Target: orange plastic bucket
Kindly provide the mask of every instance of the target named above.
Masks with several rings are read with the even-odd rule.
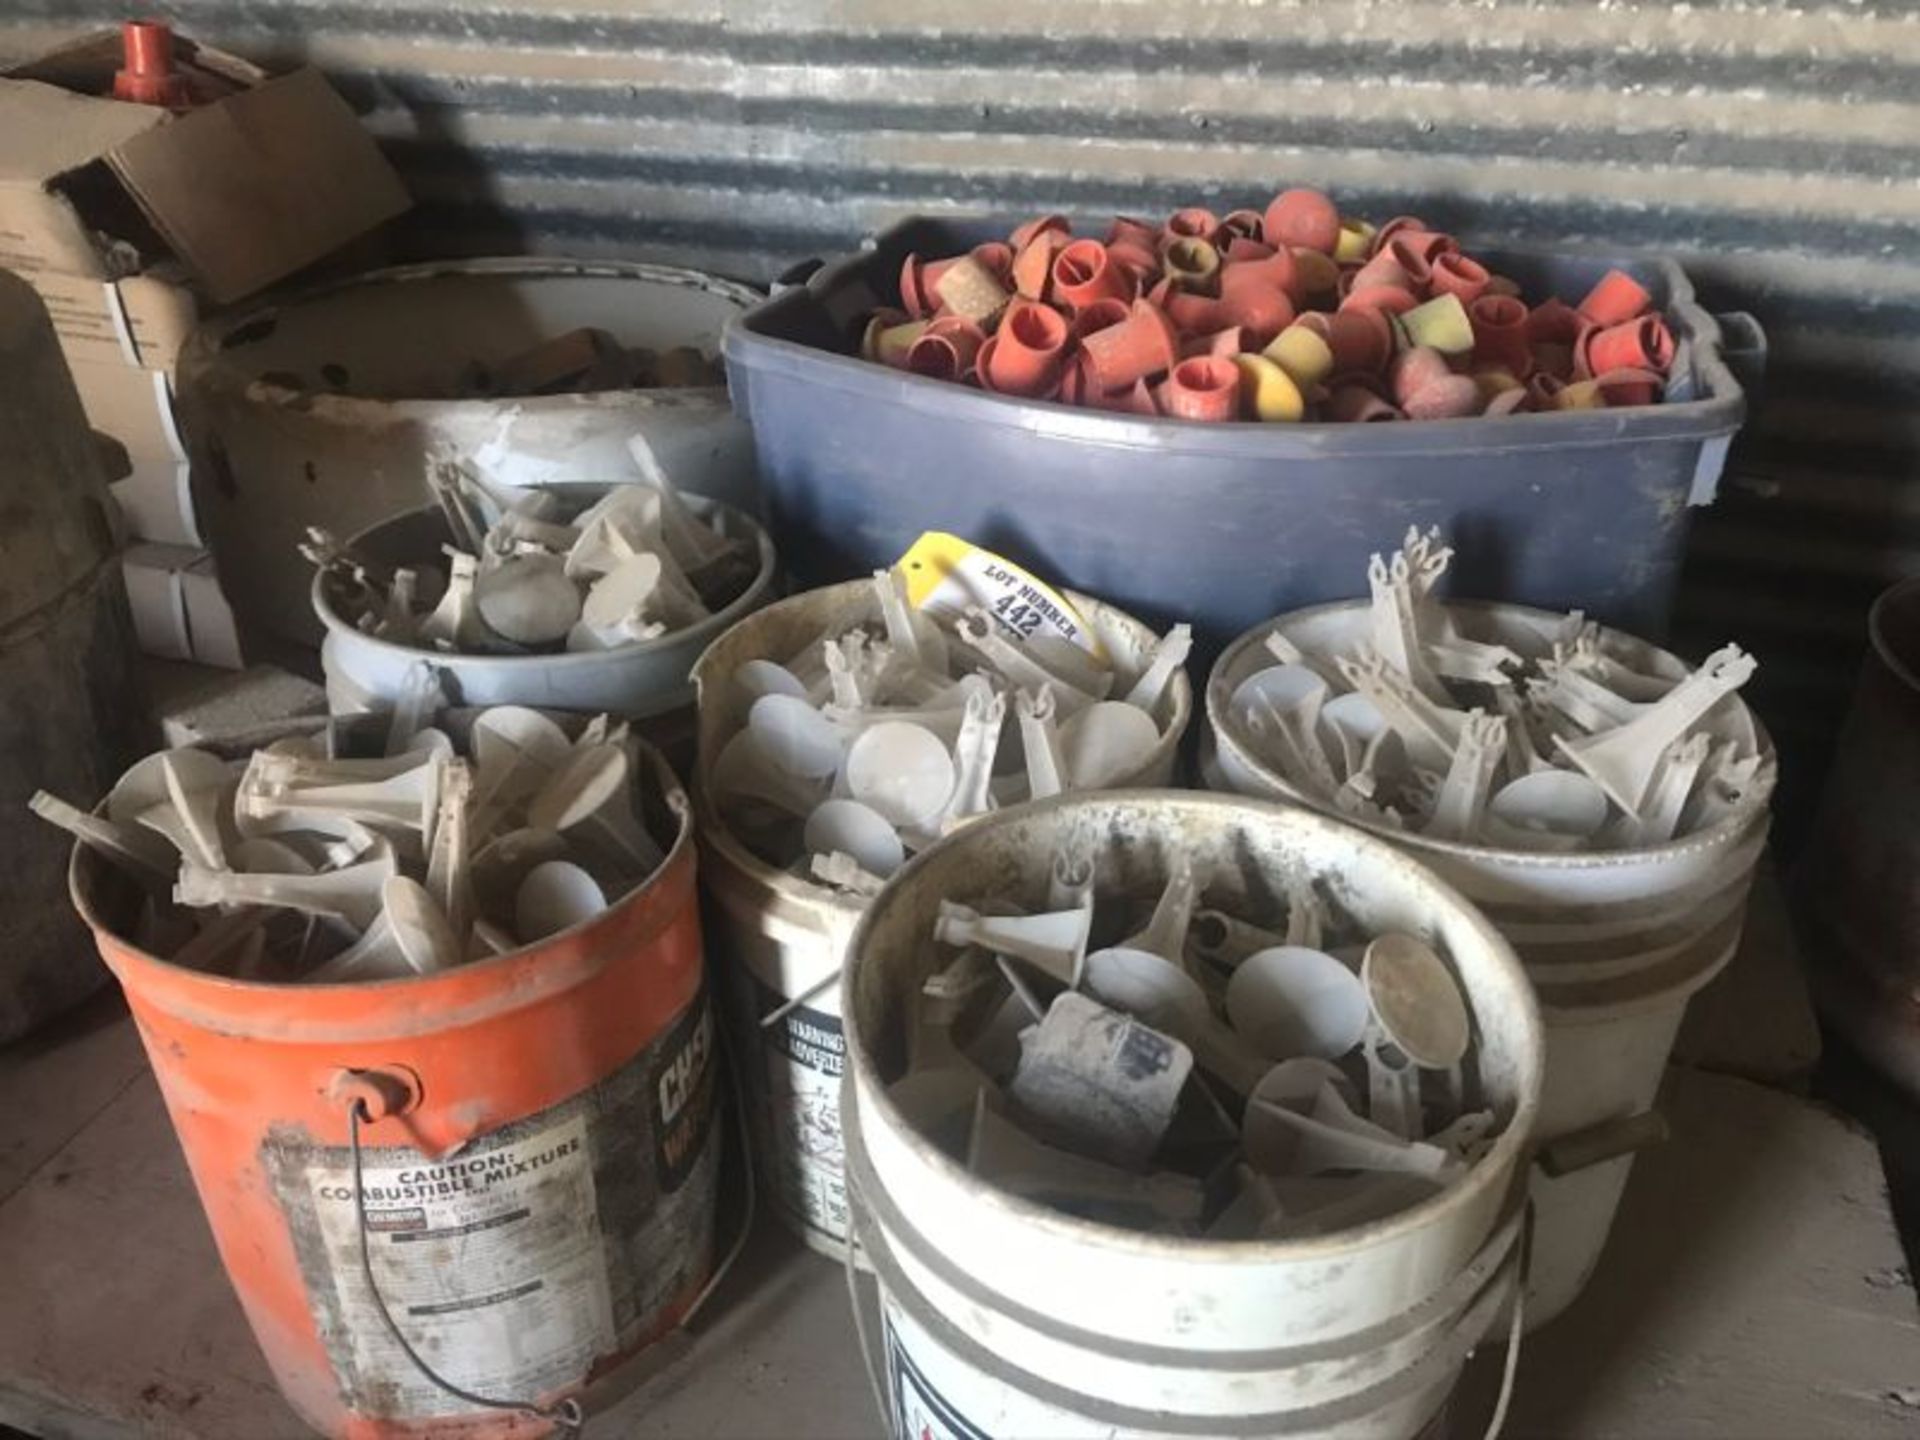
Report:
[[[349,1142],[349,1105],[363,1101],[362,1181],[372,1265],[383,1301],[411,1344],[440,1374],[476,1396],[554,1406],[673,1326],[702,1289],[711,1268],[719,1144],[713,1133],[718,1058],[703,979],[690,814],[684,793],[660,756],[647,749],[642,801],[655,834],[676,836],[664,866],[648,883],[593,920],[531,947],[434,976],[356,985],[267,986],[177,968],[126,941],[136,890],[83,846],[71,864],[71,893],[131,1006],[233,1286],[286,1400],[312,1427],[343,1440],[412,1436],[513,1437],[550,1433],[553,1421],[459,1401],[433,1386],[390,1338],[363,1277]]]

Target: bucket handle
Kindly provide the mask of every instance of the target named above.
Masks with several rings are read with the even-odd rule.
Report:
[[[809,256],[790,265],[775,276],[769,287],[769,298],[776,298],[787,291],[798,288],[807,288],[815,276],[825,268],[825,260],[819,256]]]
[[[1760,402],[1768,350],[1765,332],[1757,318],[1746,311],[1717,312],[1713,318],[1720,330],[1723,347],[1717,358],[1744,392],[1746,413],[1751,415]],[[1719,480],[1734,436],[1732,431],[1704,439],[1698,454],[1688,500],[1689,507],[1710,505],[1716,497]]]
[[[1546,1141],[1535,1152],[1535,1165],[1549,1179],[1559,1179],[1624,1156],[1629,1156],[1669,1138],[1670,1129],[1663,1115],[1657,1109],[1648,1109],[1628,1116],[1614,1117]]]
[[[723,1025],[715,1025],[715,1039],[727,1066],[731,1106],[735,1122],[736,1138],[743,1168],[744,1208],[739,1229],[726,1254],[681,1317],[676,1328],[684,1333],[739,1260],[752,1234],[757,1215],[757,1178],[754,1172],[753,1148],[746,1106],[746,1094],[741,1073]]]
[[[348,1114],[351,1169],[361,1275],[376,1311],[393,1342],[422,1377],[449,1396],[476,1408],[504,1411],[551,1423],[557,1436],[576,1437],[583,1433],[585,1415],[578,1400],[569,1396],[550,1406],[529,1400],[492,1398],[474,1393],[452,1383],[430,1366],[411,1344],[394,1319],[378,1286],[372,1265],[362,1166],[361,1125],[400,1112],[388,1106],[377,1093],[344,1093],[343,1102]],[[345,1092],[359,1088],[345,1083],[335,1088]],[[362,1078],[352,1072],[342,1072],[349,1081]]]
[[[1721,356],[1747,395],[1749,411],[1758,405],[1769,349],[1766,334],[1759,319],[1748,311],[1714,312],[1713,318],[1721,329]]]
[[[1535,1203],[1530,1195],[1526,1202],[1518,1241],[1520,1248],[1519,1264],[1514,1286],[1500,1387],[1497,1393],[1493,1412],[1484,1431],[1483,1440],[1497,1440],[1505,1425],[1516,1383],[1519,1358],[1524,1337],[1526,1295],[1530,1281],[1535,1215]]]
[[[420,1101],[420,1080],[410,1072],[395,1068],[372,1070],[340,1070],[334,1077],[329,1094],[348,1111],[352,1176],[362,1278],[385,1327],[406,1358],[425,1379],[450,1396],[478,1408],[506,1411],[550,1422],[561,1440],[574,1440],[584,1434],[586,1416],[579,1400],[570,1396],[552,1405],[485,1397],[465,1390],[444,1379],[421,1357],[397,1326],[373,1275],[362,1175],[360,1124],[402,1116]],[[721,1027],[716,1027],[716,1036],[727,1065],[738,1146],[744,1168],[745,1206],[739,1229],[726,1254],[679,1319],[675,1329],[684,1333],[742,1256],[753,1230],[757,1207],[751,1140],[740,1073]]]
[[[842,1255],[845,1278],[857,1342],[869,1381],[870,1391],[880,1418],[882,1434],[890,1433],[892,1408],[890,1386],[883,1377],[869,1330],[864,1298],[860,1291],[857,1258],[861,1245],[858,1233],[858,1204],[849,1206],[847,1233]]]

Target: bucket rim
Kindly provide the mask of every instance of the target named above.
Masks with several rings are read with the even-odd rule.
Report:
[[[344,420],[376,424],[428,410],[438,413],[493,410],[509,404],[534,413],[586,408],[630,408],[636,396],[654,396],[674,405],[728,408],[727,385],[660,387],[645,391],[615,390],[579,394],[445,398],[409,396],[388,399],[298,390],[246,371],[229,353],[239,347],[238,337],[250,327],[276,321],[281,314],[350,293],[390,285],[493,278],[538,280],[611,279],[700,290],[734,307],[726,323],[763,301],[765,294],[754,287],[694,268],[646,262],[557,257],[503,255],[466,259],[454,258],[382,267],[306,286],[290,294],[244,308],[196,329],[180,356],[181,369],[201,371],[196,383],[245,390],[252,400],[282,408],[313,407]]]
[[[971,1185],[976,1200],[1004,1209],[1012,1218],[1060,1239],[1120,1256],[1215,1265],[1328,1261],[1410,1236],[1438,1214],[1491,1187],[1521,1184],[1540,1109],[1545,1076],[1545,1027],[1531,981],[1508,941],[1477,907],[1432,869],[1368,833],[1317,813],[1254,797],[1205,791],[1134,789],[1065,794],[991,813],[912,857],[861,915],[847,947],[846,972],[859,965],[876,918],[930,862],[991,828],[1092,804],[1178,806],[1210,811],[1247,810],[1278,826],[1357,846],[1389,871],[1401,870],[1445,909],[1452,910],[1487,952],[1519,1020],[1522,1039],[1516,1057],[1517,1101],[1493,1147],[1452,1184],[1404,1209],[1362,1224],[1311,1238],[1234,1240],[1158,1235],[1077,1217],[979,1180],[900,1113],[880,1075],[853,999],[843,999],[841,1014],[846,1046],[846,1095],[884,1110],[888,1126],[921,1163],[954,1185]],[[852,976],[842,973],[843,990]]]
[[[603,967],[605,946],[586,944],[601,931],[640,925],[652,937],[672,927],[679,915],[663,898],[677,888],[693,888],[696,867],[695,822],[689,797],[668,762],[648,741],[634,737],[679,829],[655,873],[608,909],[543,939],[438,972],[364,981],[315,983],[250,980],[189,969],[146,950],[114,929],[95,903],[96,875],[108,862],[77,840],[68,859],[68,892],[73,908],[90,931],[101,959],[128,991],[134,990],[120,968],[125,965],[143,975],[138,994],[159,1007],[219,1030],[241,1023],[249,1034],[272,1030],[263,1001],[281,1002],[291,1011],[299,1039],[329,1042],[361,1037],[369,1028],[388,1035],[392,1027],[372,1025],[349,1002],[364,995],[411,1001],[419,1029],[453,1029],[489,1004],[496,991],[515,1007],[532,1004],[574,985],[582,968]]]
[[[519,655],[475,655],[418,648],[371,635],[346,622],[325,595],[325,571],[315,570],[309,589],[312,610],[336,644],[404,664],[419,663],[457,674],[515,676],[537,670],[571,674],[621,661],[637,660],[664,654],[695,641],[706,642],[760,608],[778,576],[778,560],[769,532],[753,516],[723,501],[689,492],[686,498],[697,514],[710,514],[722,522],[723,532],[737,529],[754,544],[758,563],[753,581],[723,609],[682,628],[648,640],[633,641],[607,650]],[[346,543],[358,547],[396,527],[438,514],[435,506],[424,505],[390,515],[352,535]],[[592,490],[594,482],[568,482],[567,489]],[[608,480],[607,488],[645,482]]]
[[[723,865],[778,897],[821,905],[848,924],[868,907],[869,900],[769,864],[739,840],[721,818],[705,776],[697,773],[693,784],[692,799],[700,846],[714,852]]]
[[[748,848],[727,825],[712,797],[711,772],[719,748],[698,744],[691,788],[701,843],[717,851],[726,862],[752,882],[763,885],[780,897],[828,904],[843,917],[852,918],[864,913],[870,902],[770,864]],[[870,579],[854,579],[818,586],[783,597],[739,617],[711,641],[689,671],[695,689],[696,736],[699,728],[700,700],[712,678],[710,658],[740,631],[805,610],[810,605],[825,609],[829,601],[850,600],[870,587]],[[1165,732],[1159,737],[1149,769],[1168,748],[1177,751],[1192,722],[1198,689],[1185,664],[1177,668],[1169,689],[1175,702]],[[1116,604],[1061,586],[1061,593],[1077,607],[1103,611],[1157,639],[1153,628]]]
[[[1322,800],[1305,792],[1252,752],[1241,725],[1232,717],[1226,678],[1228,670],[1248,651],[1283,624],[1329,614],[1365,610],[1370,602],[1357,599],[1307,606],[1271,617],[1239,635],[1220,653],[1208,675],[1204,693],[1208,730],[1222,748],[1231,745],[1233,756],[1284,797],[1282,803],[1299,806],[1375,835],[1413,852],[1430,852],[1465,865],[1539,871],[1589,871],[1666,864],[1731,846],[1755,830],[1769,827],[1772,786],[1709,828],[1641,849],[1576,852],[1539,852],[1433,837],[1406,830],[1395,830],[1365,818],[1334,813]],[[1442,602],[1447,608],[1561,621],[1565,613],[1511,602],[1450,598]],[[1764,759],[1776,756],[1772,737],[1757,713],[1737,693],[1732,696],[1752,724],[1759,753]],[[1614,627],[1601,625],[1602,634],[1629,639],[1690,670],[1695,668],[1669,650]]]

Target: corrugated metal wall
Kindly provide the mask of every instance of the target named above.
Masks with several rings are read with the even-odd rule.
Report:
[[[1697,648],[1738,637],[1764,659],[1756,697],[1790,755],[1788,808],[1804,790],[1849,685],[1867,600],[1920,556],[1920,19],[1908,4],[1627,3],[1371,3],[1367,0],[1055,0],[741,0],[737,3],[443,3],[439,0],[188,0],[158,8],[190,32],[263,59],[310,58],[328,69],[386,143],[422,202],[408,244],[442,254],[516,248],[676,259],[762,280],[797,258],[843,249],[904,211],[983,207],[1152,210],[1203,196],[1262,200],[1284,181],[1324,183],[1364,215],[1413,210],[1462,232],[1676,253],[1719,307],[1756,311],[1773,340],[1767,394],[1718,506],[1696,526],[1680,637]],[[0,9],[0,54],[22,55],[125,10],[111,0],[18,0]]]

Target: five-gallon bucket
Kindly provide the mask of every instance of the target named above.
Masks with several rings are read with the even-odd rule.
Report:
[[[858,898],[771,864],[744,845],[726,826],[713,793],[712,771],[723,745],[744,726],[752,697],[733,682],[738,669],[752,659],[789,660],[818,639],[861,624],[879,630],[883,619],[870,582],[854,581],[793,596],[744,619],[713,643],[693,670],[698,696],[699,762],[694,789],[704,855],[703,881],[712,906],[707,925],[743,1069],[758,1172],[770,1208],[814,1248],[835,1258],[843,1253],[848,1226],[839,1111],[844,1054],[838,975],[845,959],[847,941],[863,907]],[[1069,593],[1069,598],[1097,633],[1124,675],[1143,666],[1156,637],[1146,626],[1099,600]],[[1180,672],[1167,691],[1159,744],[1129,785],[1172,784],[1179,743],[1192,713],[1192,684]]]
[[[365,984],[263,985],[182,969],[128,942],[140,895],[84,846],[71,863],[72,895],[131,1006],[233,1286],[284,1396],[307,1423],[333,1438],[536,1436],[554,1424],[524,1410],[483,1408],[443,1391],[391,1337],[380,1308],[441,1378],[477,1397],[551,1410],[674,1324],[702,1290],[711,1267],[719,1141],[713,1134],[718,1055],[703,979],[689,804],[665,763],[648,750],[640,803],[654,833],[677,836],[666,861],[650,880],[604,913],[537,944],[430,976]],[[357,1192],[351,1106],[362,1104]],[[362,1275],[363,1244],[378,1290]]]
[[[340,612],[324,571],[313,575],[311,605],[326,633],[321,652],[330,711],[336,715],[390,709],[416,665],[427,664],[451,705],[480,707],[505,704],[620,716],[637,721],[643,734],[677,763],[691,758],[693,688],[689,671],[707,645],[727,627],[766,603],[774,592],[777,559],[766,531],[745,513],[719,502],[689,495],[688,506],[723,535],[751,546],[756,560],[753,580],[719,612],[662,636],[605,650],[520,655],[443,653],[400,644],[363,632]],[[351,548],[374,561],[407,566],[436,558],[452,536],[440,511],[426,507],[388,518],[351,538]]]
[[[1478,905],[1511,942],[1536,990],[1546,1028],[1546,1075],[1538,1126],[1544,1164],[1534,1181],[1536,1216],[1526,1321],[1542,1325],[1573,1303],[1596,1267],[1631,1167],[1633,1151],[1663,1133],[1650,1113],[1687,1001],[1729,962],[1739,943],[1753,870],[1765,846],[1768,818],[1764,794],[1717,825],[1662,845],[1634,851],[1547,854],[1442,840],[1341,816],[1404,849]],[[1274,629],[1316,653],[1344,653],[1369,619],[1366,601],[1307,608],[1258,627],[1228,646],[1209,677],[1201,769],[1207,786],[1304,805],[1320,805],[1259,756],[1228,703],[1237,685],[1275,660],[1263,640]],[[1469,639],[1517,641],[1558,627],[1565,617],[1519,606],[1453,602],[1447,607]],[[1646,644],[1638,649],[1638,668],[1676,680],[1689,669],[1677,656]],[[1772,747],[1759,723],[1734,699],[1750,748],[1770,756]]]
[[[1525,977],[1506,942],[1477,911],[1424,867],[1375,838],[1297,809],[1206,793],[1130,791],[1067,796],[994,814],[939,843],[905,867],[873,902],[853,938],[846,984],[846,1163],[860,1239],[880,1283],[889,1427],[896,1440],[926,1436],[1415,1436],[1440,1412],[1466,1358],[1511,1299],[1518,1280],[1520,1172],[1534,1129],[1543,1062],[1541,1024]],[[1228,907],[1280,890],[1287,878],[1310,879],[1367,931],[1413,931],[1450,957],[1469,1008],[1483,1092],[1503,1127],[1487,1152],[1445,1189],[1388,1217],[1311,1238],[1229,1241],[1142,1232],[1083,1219],[988,1185],[912,1126],[888,1092],[901,1073],[916,995],[942,959],[930,943],[941,901],[1040,903],[1051,857],[1090,834],[1102,858],[1095,884],[1098,898],[1157,894],[1177,855],[1189,860],[1208,903]]]

